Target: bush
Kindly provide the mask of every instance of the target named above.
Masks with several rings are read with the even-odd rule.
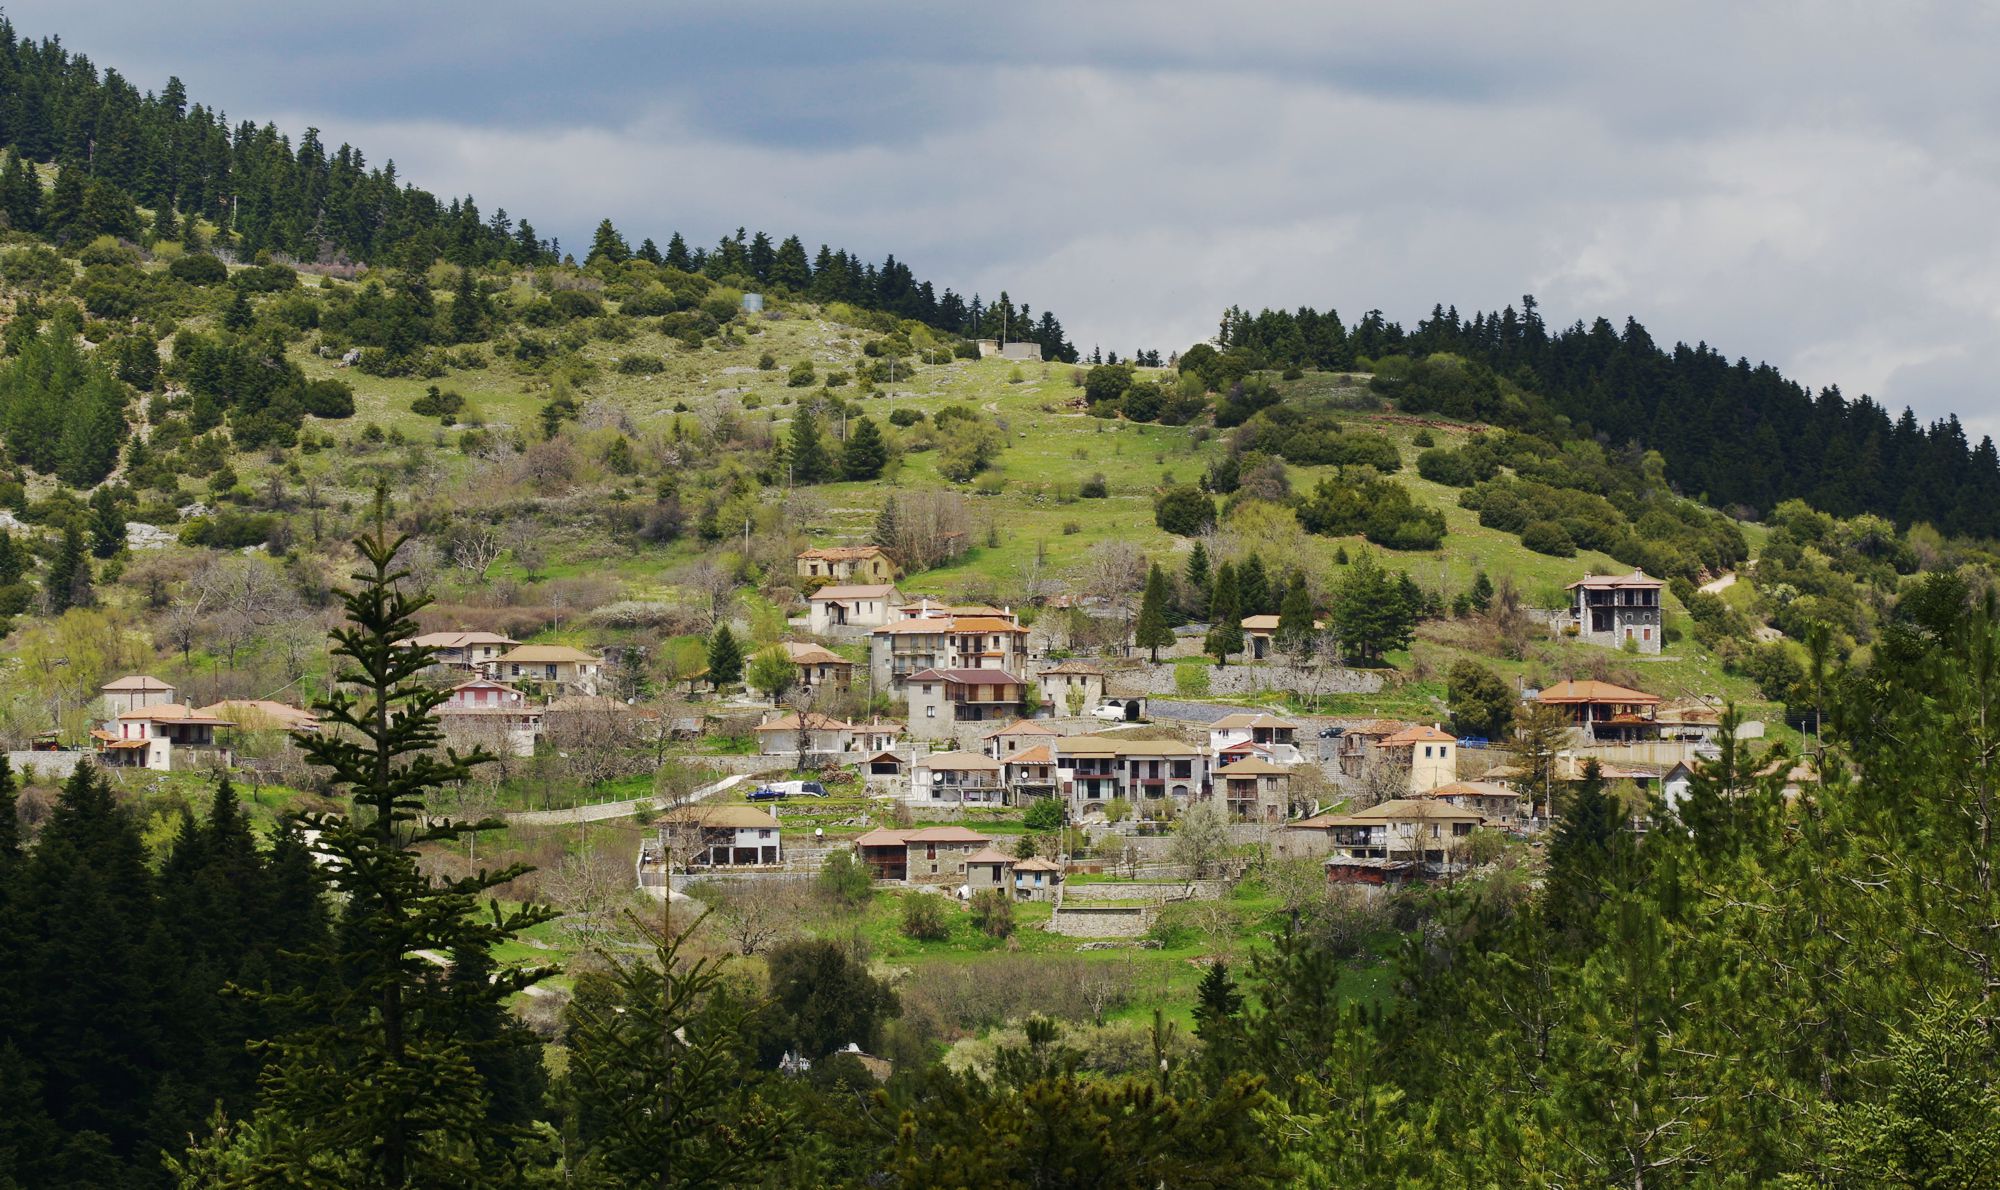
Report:
[[[807,387],[813,384],[815,377],[815,371],[810,361],[802,360],[792,366],[788,374],[787,383],[789,387]]]
[[[762,371],[772,371],[777,369],[777,361],[775,355],[767,351],[760,355],[758,367]]]
[[[976,928],[990,937],[1005,938],[1013,934],[1015,927],[1012,898],[1002,889],[986,889],[974,894],[970,901],[971,920]]]
[[[1079,487],[1078,494],[1083,499],[1105,499],[1108,495],[1108,489],[1106,479],[1102,473],[1096,473]]]
[[[228,269],[217,257],[207,253],[196,253],[183,256],[173,261],[168,268],[169,275],[176,279],[192,285],[203,286],[211,285],[227,280]]]
[[[1522,545],[1527,549],[1550,556],[1566,558],[1575,556],[1577,549],[1571,534],[1558,522],[1544,520],[1531,523],[1522,529],[1521,536]]]
[[[817,880],[819,893],[828,900],[849,908],[860,908],[872,898],[874,892],[872,875],[866,865],[851,850],[836,850],[828,854],[823,861]]]
[[[1063,807],[1055,797],[1038,797],[1029,806],[1024,816],[1024,825],[1029,831],[1044,832],[1060,829],[1063,819]]]
[[[1177,693],[1185,697],[1204,697],[1210,692],[1210,674],[1207,666],[1200,664],[1182,664],[1175,667],[1175,688]]]
[[[902,428],[906,428],[923,422],[927,419],[922,411],[909,408],[899,408],[892,411],[888,419],[891,425]]]
[[[345,382],[334,379],[308,381],[301,392],[301,402],[307,414],[327,419],[340,419],[351,417],[354,412],[353,390]]]
[[[565,319],[572,319],[596,316],[604,311],[604,301],[595,293],[583,290],[560,290],[550,296],[549,303],[555,313]]]
[[[1413,445],[1419,448],[1429,448],[1435,446],[1435,439],[1428,429],[1420,429],[1412,439]]]
[[[1214,501],[1195,485],[1179,485],[1164,491],[1156,501],[1155,512],[1157,526],[1167,532],[1181,536],[1195,536],[1213,527],[1217,519]]]
[[[436,417],[450,421],[466,404],[462,395],[451,391],[440,391],[436,385],[428,386],[425,394],[412,402],[411,410],[420,416]]]
[[[940,941],[949,935],[949,927],[942,899],[934,894],[912,892],[904,896],[903,915],[901,930],[905,936],[917,941]]]
[[[665,372],[665,364],[660,358],[652,356],[627,356],[619,360],[616,369],[619,373],[627,375],[656,375]]]

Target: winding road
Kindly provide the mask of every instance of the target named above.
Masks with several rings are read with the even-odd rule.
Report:
[[[630,816],[643,808],[650,808],[662,800],[651,796],[582,806],[561,810],[525,811],[508,813],[504,816],[509,825],[540,826],[584,823]],[[688,801],[699,801],[753,779],[751,774],[736,774],[695,790],[688,797]]]

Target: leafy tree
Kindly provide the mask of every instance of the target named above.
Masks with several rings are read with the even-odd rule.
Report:
[[[800,1056],[816,1060],[848,1043],[871,1047],[882,1022],[897,1013],[897,996],[838,944],[820,939],[799,939],[778,945],[768,954],[771,993],[778,1031]]]
[[[822,863],[816,880],[820,891],[827,899],[848,908],[858,908],[867,904],[873,897],[873,877],[867,866],[852,850],[838,849],[829,852]]]
[[[1216,658],[1218,666],[1226,666],[1230,655],[1241,652],[1244,646],[1241,622],[1239,587],[1236,568],[1225,561],[1215,572],[1214,588],[1210,598],[1211,625],[1205,641],[1205,652]]]
[[[708,651],[708,677],[713,687],[718,690],[742,679],[743,669],[742,652],[727,624],[718,625],[710,640]]]
[[[879,430],[871,418],[863,417],[855,422],[843,447],[840,464],[843,477],[850,481],[872,480],[879,477],[887,461],[887,451]]]
[[[797,681],[799,671],[782,645],[774,645],[759,652],[751,659],[746,672],[746,684],[763,692],[776,703]]]
[[[1029,806],[1024,815],[1024,825],[1030,832],[1047,832],[1060,829],[1064,821],[1063,807],[1060,801],[1053,797],[1037,797]]]
[[[1216,522],[1215,506],[1211,497],[1195,485],[1185,484],[1166,489],[1155,501],[1155,517],[1157,526],[1167,532],[1181,536],[1194,536],[1213,528]]]
[[[973,894],[968,907],[974,928],[991,937],[1004,938],[1011,936],[1016,928],[1013,913],[1013,899],[1007,890],[999,889],[985,889]]]
[[[419,630],[413,617],[426,601],[403,592],[394,559],[405,542],[382,531],[379,496],[376,529],[355,543],[365,566],[360,587],[344,597],[348,624],[332,632],[336,655],[345,661],[340,683],[319,708],[329,731],[299,738],[302,749],[355,803],[353,815],[306,815],[327,863],[327,880],[344,900],[340,933],[323,978],[295,997],[280,999],[316,1021],[279,1039],[264,1078],[264,1098],[253,1118],[206,1141],[210,1151],[245,1153],[299,1176],[390,1186],[491,1183],[505,1178],[532,1146],[527,1121],[504,1111],[505,1087],[495,1070],[533,1058],[535,1042],[523,1029],[495,1026],[506,1000],[547,973],[537,968],[494,969],[492,949],[553,914],[537,906],[476,914],[477,899],[529,870],[524,864],[441,881],[426,876],[418,864],[419,847],[452,842],[500,823],[456,820],[428,808],[427,798],[444,783],[466,780],[487,754],[436,753],[441,734],[432,713],[448,693],[415,680],[433,661],[430,651],[402,645]],[[443,954],[449,970],[412,956]]]
[[[1167,587],[1165,575],[1156,561],[1150,568],[1135,628],[1135,645],[1149,650],[1151,662],[1158,663],[1160,648],[1173,646],[1175,637],[1167,622]]]
[[[1381,665],[1387,652],[1407,647],[1414,634],[1415,616],[1400,591],[1397,583],[1365,551],[1341,576],[1334,595],[1333,629],[1347,657],[1366,665]]]
[[[904,894],[901,930],[905,936],[920,941],[938,941],[949,936],[949,927],[941,899],[928,893],[913,892]]]
[[[1512,723],[1516,700],[1511,687],[1488,668],[1469,658],[1454,664],[1448,674],[1447,701],[1454,729],[1460,734],[1493,739],[1504,739]]]

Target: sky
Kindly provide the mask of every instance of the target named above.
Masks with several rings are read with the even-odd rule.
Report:
[[[1350,323],[1371,307],[1410,325],[1440,302],[1469,313],[1536,295],[1549,322],[1636,316],[1660,342],[1698,342],[1933,418],[1956,411],[1975,435],[2000,431],[2000,70],[2000,8],[1959,4],[1701,3],[1654,6],[1460,2],[1390,5],[1015,0],[1011,5],[573,0],[562,3],[348,0],[337,6],[120,0],[8,0],[4,10],[24,36],[53,36],[149,90],[178,74],[195,101],[362,149],[438,195],[471,193],[580,251],[604,216],[629,236],[711,243],[740,225],[902,260],[941,287],[1053,309],[1079,347],[1179,349],[1211,336],[1225,307],[1335,307]]]

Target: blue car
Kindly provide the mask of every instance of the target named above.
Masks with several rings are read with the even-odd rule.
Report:
[[[786,795],[783,791],[768,787],[762,787],[755,790],[748,795],[748,800],[753,802],[783,799]]]

